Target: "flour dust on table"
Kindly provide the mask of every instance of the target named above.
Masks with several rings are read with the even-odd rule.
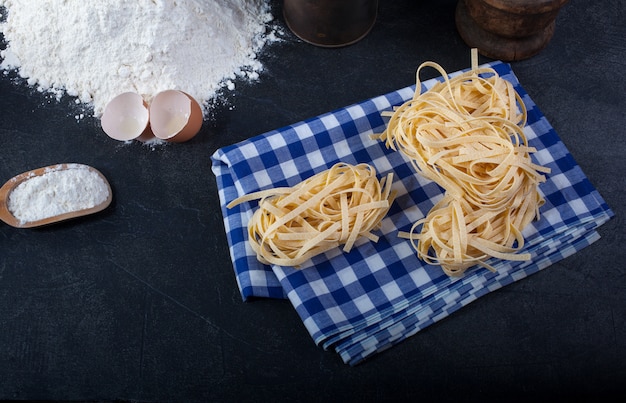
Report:
[[[236,77],[255,81],[263,67],[256,55],[267,45],[276,39],[275,30],[270,26],[273,20],[267,0],[216,0],[209,2],[200,2],[193,0],[139,0],[131,2],[120,0],[85,2],[81,0],[0,0],[0,31],[3,35],[7,46],[0,53],[0,69],[6,72],[14,71],[30,85],[59,99],[65,94],[76,98],[76,103],[93,109],[94,116],[99,117],[110,100],[120,93],[131,91],[139,93],[149,102],[156,93],[169,89],[178,89],[186,92],[203,103],[205,110],[222,88],[233,89]]]

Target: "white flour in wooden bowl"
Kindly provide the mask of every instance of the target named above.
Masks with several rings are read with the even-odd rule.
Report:
[[[23,223],[37,221],[67,213],[92,208],[104,202],[109,196],[109,188],[102,178],[95,172],[83,165],[77,164],[68,164],[67,169],[60,169],[61,166],[48,168],[42,176],[34,176],[22,182],[13,189],[9,195],[7,204],[10,211],[15,217]]]
[[[0,53],[0,69],[6,72],[14,70],[32,86],[43,92],[49,92],[58,99],[65,93],[76,98],[76,102],[93,108],[94,116],[99,117],[110,100],[120,93],[131,91],[139,93],[149,102],[158,92],[169,89],[185,91],[202,103],[206,110],[209,101],[215,98],[221,88],[233,89],[233,79],[240,78],[256,80],[262,67],[256,56],[266,44],[276,39],[274,29],[269,26],[273,19],[267,0],[108,0],[96,1],[74,0],[0,0],[0,7],[4,7],[0,30],[8,47]]]

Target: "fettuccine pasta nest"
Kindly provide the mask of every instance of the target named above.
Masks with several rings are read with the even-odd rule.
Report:
[[[529,260],[531,255],[518,253],[524,246],[523,229],[534,219],[539,217],[539,208],[544,202],[537,185],[545,180],[543,173],[551,172],[548,168],[532,163],[531,154],[537,150],[529,146],[523,128],[526,123],[526,108],[510,82],[500,77],[492,68],[477,68],[477,52],[472,50],[472,70],[451,78],[439,64],[425,61],[418,69],[416,75],[416,92],[413,98],[386,115],[390,117],[386,130],[378,136],[391,149],[398,150],[409,158],[418,173],[440,185],[445,191],[445,195],[431,210],[426,217],[416,222],[410,232],[401,232],[399,236],[410,239],[419,257],[430,264],[440,265],[447,275],[461,275],[466,269],[477,264],[495,270],[485,261],[492,257],[513,260]],[[421,94],[420,71],[427,66],[437,69],[445,79]]]
[[[268,189],[239,197],[228,204],[229,208],[246,201],[259,199],[258,207],[248,224],[249,243],[257,255],[257,259],[262,263],[298,267],[313,257],[342,245],[345,252],[349,252],[358,238],[365,237],[377,243],[379,237],[371,232],[378,229],[383,218],[388,212],[396,193],[391,188],[393,175],[390,173],[379,181],[374,168],[367,164],[352,165],[344,163],[338,163],[329,169],[311,177],[292,187]]]

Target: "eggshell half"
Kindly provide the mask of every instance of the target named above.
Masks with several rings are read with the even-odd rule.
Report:
[[[110,137],[116,140],[123,141],[137,140],[142,141],[147,141],[154,138],[149,126],[149,107],[141,95],[133,92],[127,92],[119,95],[112,99],[106,106],[101,119],[102,130]]]
[[[181,91],[175,90],[167,90],[157,94],[153,99],[150,106],[150,126],[153,133],[157,138],[172,142],[182,142],[190,140],[199,132],[203,122],[203,116],[201,108],[198,102],[191,96]]]

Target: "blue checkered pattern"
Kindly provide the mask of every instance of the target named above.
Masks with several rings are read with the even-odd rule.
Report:
[[[334,349],[347,364],[355,365],[372,355],[388,348],[482,296],[545,268],[599,239],[596,228],[612,217],[613,213],[584,174],[549,123],[522,87],[508,64],[496,62],[490,64],[502,77],[513,83],[528,109],[528,124],[525,131],[531,145],[537,148],[534,159],[552,169],[547,181],[539,186],[547,202],[541,209],[541,218],[525,229],[525,252],[531,253],[532,260],[523,262],[491,260],[495,273],[482,268],[469,269],[461,278],[449,278],[440,268],[427,265],[418,259],[410,242],[397,236],[398,231],[409,231],[413,223],[424,216],[444,193],[440,187],[416,174],[410,163],[401,153],[386,149],[382,142],[370,138],[371,134],[381,132],[386,127],[381,112],[410,99],[416,87],[409,87],[282,128],[218,150],[213,155],[213,171],[216,175],[225,226],[237,282],[244,300],[254,297],[289,298],[315,343],[327,349]],[[247,224],[256,206],[256,202],[245,203],[228,210],[224,205],[241,195],[263,189],[282,186],[292,186],[340,161],[353,164],[368,163],[374,166],[381,177],[392,171],[397,196],[379,231],[380,238],[377,244],[362,238],[349,254],[337,249],[311,259],[298,270],[288,267],[261,265],[247,243]],[[423,82],[423,90],[430,88],[437,80]]]

